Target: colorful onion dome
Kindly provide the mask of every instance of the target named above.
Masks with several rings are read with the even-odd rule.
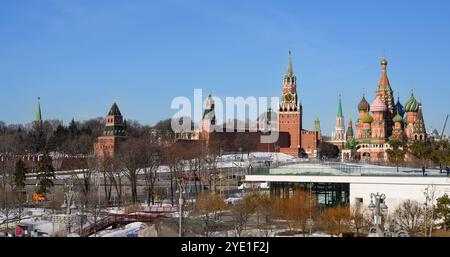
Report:
[[[402,123],[403,121],[402,115],[401,117],[399,113],[397,113],[393,119],[393,120],[396,124],[397,122]]]
[[[368,113],[366,113],[362,116],[361,121],[364,123],[371,123],[373,121],[373,117]]]
[[[398,98],[396,105],[395,103],[395,109],[398,115],[399,114],[402,118],[404,115],[404,110],[403,106],[400,102]]]
[[[407,112],[418,112],[420,104],[415,98],[413,93],[411,93],[411,95],[407,102],[405,104],[404,111]]]
[[[358,105],[358,110],[361,111],[368,111],[370,106],[369,105],[369,104],[365,98],[364,95],[363,97],[359,104]]]
[[[384,102],[377,96],[370,106],[370,110],[373,112],[383,112],[387,110],[387,108]]]

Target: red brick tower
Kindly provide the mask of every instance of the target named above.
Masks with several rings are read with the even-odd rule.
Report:
[[[114,102],[105,120],[106,121],[106,125],[102,136],[99,137],[94,145],[94,151],[96,155],[101,158],[106,157],[113,158],[119,143],[126,138],[125,130],[126,132],[126,121],[124,121],[123,117],[116,103]]]
[[[299,156],[301,147],[302,115],[302,107],[298,100],[297,92],[296,87],[296,77],[293,71],[291,57],[291,53],[289,50],[289,55],[287,71],[283,79],[283,86],[282,97],[279,110],[279,128],[280,132],[288,132],[290,139],[290,143],[289,147],[281,147],[280,152],[295,156]]]

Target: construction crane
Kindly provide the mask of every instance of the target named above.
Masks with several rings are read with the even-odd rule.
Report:
[[[446,119],[444,123],[444,125],[440,138],[441,141],[443,138],[443,136],[446,126],[449,116],[449,114],[447,114]]]

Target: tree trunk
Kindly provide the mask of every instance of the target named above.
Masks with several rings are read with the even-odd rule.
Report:
[[[135,204],[137,203],[137,184],[135,172],[133,172],[130,177],[131,190],[132,198],[132,203]]]
[[[172,207],[174,204],[174,195],[173,188],[174,190],[173,183],[173,175],[170,175],[170,181],[171,201]]]
[[[149,192],[150,200],[153,206],[155,204],[154,201],[154,187],[155,181],[152,181],[150,184]]]

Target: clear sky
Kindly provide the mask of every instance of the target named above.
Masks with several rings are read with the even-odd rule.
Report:
[[[42,110],[44,119],[81,120],[106,115],[112,101],[116,98],[123,114],[144,124],[153,124],[159,120],[171,117],[177,111],[170,109],[171,100],[178,95],[192,97],[194,87],[219,96],[279,96],[281,92],[281,79],[286,69],[288,49],[292,49],[294,70],[298,80],[298,93],[304,109],[304,128],[312,129],[315,116],[319,116],[324,134],[330,134],[334,127],[339,92],[343,99],[343,110],[347,123],[349,116],[356,120],[358,103],[365,87],[369,103],[373,100],[381,72],[380,60],[385,54],[389,62],[388,73],[392,88],[404,104],[413,88],[418,100],[422,102],[427,129],[436,128],[441,131],[446,114],[450,112],[450,1],[383,1],[290,1],[234,0],[212,1],[183,0],[175,1],[55,0],[3,0],[0,6],[0,119],[8,123],[30,122],[34,117],[37,96],[42,97]]]

